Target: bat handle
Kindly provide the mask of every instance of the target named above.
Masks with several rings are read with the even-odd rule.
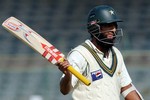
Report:
[[[86,78],[76,70],[71,66],[70,67],[69,65],[67,69],[75,76],[82,82],[86,85],[89,86],[91,84],[90,80],[89,80]],[[64,58],[60,58],[59,61],[63,62],[64,60]]]
[[[81,81],[86,85],[89,86],[91,84],[90,80],[89,80],[86,78],[72,67],[73,66],[69,66],[67,69],[74,75]]]

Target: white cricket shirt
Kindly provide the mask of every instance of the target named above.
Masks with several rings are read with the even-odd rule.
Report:
[[[102,61],[103,62],[102,65],[104,65],[108,67],[109,68],[104,67],[104,68],[99,65],[95,59],[83,46],[79,46],[74,49],[68,54],[68,58],[67,58],[72,66],[79,72],[83,74],[85,76],[90,80],[91,80],[91,84],[92,85],[88,86],[85,85],[74,76],[72,76],[72,86],[74,87],[72,95],[73,99],[74,100],[112,100],[110,99],[116,100],[120,100],[120,91],[121,87],[123,87],[131,83],[131,79],[127,71],[126,67],[124,63],[123,58],[119,50],[115,47],[113,47],[113,49],[116,55],[117,61],[116,68],[112,68],[112,64],[114,60],[112,57],[112,51],[109,51],[109,56],[106,58],[104,58],[104,54],[94,46],[94,45],[90,40],[86,40],[85,43],[86,43],[92,48],[93,48],[96,53]],[[104,70],[107,69],[109,70]],[[110,74],[111,72],[111,76]]]

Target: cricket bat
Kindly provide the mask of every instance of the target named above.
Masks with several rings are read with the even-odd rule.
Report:
[[[8,31],[21,40],[26,44],[29,46],[44,57],[45,58],[51,63],[55,65],[58,61],[63,61],[64,57],[64,54],[62,53],[50,43],[40,35],[25,24],[16,18],[14,17],[9,17],[9,18],[5,20],[2,24],[3,27]],[[70,65],[67,69],[75,76],[86,85],[88,86],[92,83],[90,81],[77,71],[71,66]]]

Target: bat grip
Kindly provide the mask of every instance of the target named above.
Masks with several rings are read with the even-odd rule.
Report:
[[[76,70],[71,66],[70,67],[69,65],[67,69],[75,76],[82,82],[86,85],[89,86],[91,84],[90,80],[89,80],[86,78]],[[59,61],[63,62],[64,60],[64,58],[60,58]]]
[[[86,85],[89,86],[91,84],[90,80],[89,80],[82,75],[71,66],[70,65],[67,69],[74,75],[81,81]]]

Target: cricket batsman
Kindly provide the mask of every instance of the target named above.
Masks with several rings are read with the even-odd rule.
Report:
[[[118,44],[120,40],[123,35],[122,29],[118,27],[118,22],[122,22],[122,20],[117,16],[116,12],[112,7],[105,5],[101,5],[95,7],[89,12],[87,26],[88,31],[90,34],[91,38],[86,40],[85,41],[85,42],[71,50],[68,55],[64,62],[58,62],[57,65],[59,69],[63,72],[63,75],[60,81],[60,89],[61,93],[65,95],[69,93],[70,92],[72,92],[72,99],[75,100],[120,100],[120,95],[122,95],[125,99],[126,100],[144,100],[140,93],[138,91],[132,83],[131,77],[130,77],[125,64],[124,61],[123,57],[121,53],[115,46],[115,44]],[[67,68],[70,65],[83,75],[88,79],[91,81],[91,85],[87,86],[84,84],[68,71]]]

